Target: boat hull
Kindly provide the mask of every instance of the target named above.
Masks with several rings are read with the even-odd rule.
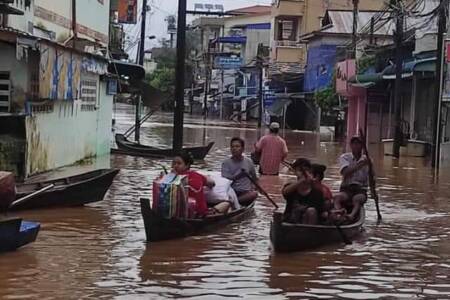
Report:
[[[13,251],[19,248],[35,241],[39,232],[40,228],[40,224],[35,222],[25,221],[21,219],[10,219],[12,220],[0,221],[0,252]]]
[[[32,209],[53,207],[76,206],[80,206],[86,204],[103,200],[105,195],[119,171],[118,169],[104,169],[69,177],[55,180],[51,180],[37,183],[26,183],[17,186],[17,198],[20,198],[51,184],[56,186],[28,200],[13,207],[12,210]]]
[[[275,212],[272,220],[270,231],[270,237],[273,249],[277,252],[288,252],[301,251],[315,248],[330,244],[342,242],[343,241],[342,237],[335,226],[296,224],[291,224],[283,222],[283,214],[279,212]],[[361,232],[365,217],[365,212],[362,208],[358,221],[353,224],[340,226],[344,235],[350,240],[356,238]]]
[[[128,140],[124,135],[120,134],[116,134],[115,138],[118,149],[111,149],[112,153],[120,154],[124,154],[133,156],[152,157],[171,157],[176,156],[177,152],[170,148],[160,148],[152,147],[132,142]],[[205,146],[191,147],[186,147],[182,149],[185,151],[191,153],[194,159],[199,160],[203,160],[209,152],[213,146],[215,142],[212,142]]]
[[[142,218],[143,216],[147,242],[153,242],[181,238],[200,234],[213,231],[219,229],[228,224],[241,221],[249,217],[254,211],[254,202],[248,206],[224,215],[211,216],[203,219],[192,219],[188,220],[172,219],[167,219],[162,217],[151,209],[149,199],[142,198],[140,199]]]

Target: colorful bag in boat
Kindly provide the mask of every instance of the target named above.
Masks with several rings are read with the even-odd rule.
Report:
[[[178,218],[183,219],[188,216],[188,177],[183,175],[179,176],[172,174],[167,174],[162,178],[153,182],[153,198],[152,209],[157,212],[165,218]]]

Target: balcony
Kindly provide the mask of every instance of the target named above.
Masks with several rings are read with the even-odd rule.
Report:
[[[126,58],[129,56],[125,53],[124,48],[124,43],[125,35],[122,24],[111,23],[110,26],[110,30],[109,47],[111,51],[113,58],[118,59]]]
[[[274,41],[273,42],[274,47],[278,47],[293,48],[304,48],[305,45],[299,41],[287,40],[278,40]]]
[[[298,41],[285,40],[273,41],[272,54],[272,60],[277,62],[290,63],[299,63],[304,64],[306,55],[306,46]]]

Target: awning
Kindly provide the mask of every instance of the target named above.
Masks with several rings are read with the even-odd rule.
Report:
[[[273,116],[278,116],[278,117],[282,116],[284,107],[289,105],[292,101],[290,99],[286,98],[281,98],[283,99],[278,99],[267,109],[270,115]]]
[[[228,36],[224,37],[220,37],[214,40],[213,42],[235,44],[245,44],[247,39],[246,36]]]
[[[108,72],[118,75],[120,77],[127,77],[131,79],[132,80],[142,80],[145,76],[145,72],[144,68],[140,65],[132,63],[122,61],[118,60],[113,60],[109,63],[108,68]]]
[[[402,78],[407,78],[413,76],[414,72],[436,72],[436,57],[431,57],[433,58],[418,59],[411,61],[403,63],[402,74]],[[396,69],[395,65],[391,65],[384,69],[382,73],[383,73],[383,79],[392,80],[396,79]]]
[[[368,74],[360,74],[353,76],[349,79],[349,82],[352,86],[357,87],[367,88],[371,87],[375,85],[379,82],[383,80],[383,73],[370,73]]]

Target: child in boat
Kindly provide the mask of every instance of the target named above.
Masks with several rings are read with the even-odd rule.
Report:
[[[333,207],[333,202],[332,204],[333,197],[332,193],[329,187],[322,182],[325,176],[324,175],[324,171],[325,173],[327,167],[324,165],[315,163],[311,165],[312,173],[314,180],[314,187],[319,190],[321,190],[324,197],[325,202],[324,203],[324,210],[321,215],[321,220],[325,222],[328,222],[330,217],[330,212]]]
[[[284,217],[285,221],[291,223],[301,223],[313,225],[318,224],[321,215],[325,209],[325,201],[322,190],[317,188],[312,172],[312,166],[309,160],[304,158],[299,158],[291,165],[297,177],[297,181],[285,185],[282,190],[282,193],[287,202]]]
[[[190,169],[190,167],[193,163],[193,159],[190,153],[185,152],[181,152],[173,158],[172,167],[174,173],[178,175],[186,175],[188,179],[189,189],[189,198],[193,198],[195,201],[195,209],[197,217],[205,217],[208,213],[208,209],[204,189],[205,186],[212,188],[215,186],[215,182],[210,178]],[[227,213],[231,205],[227,202],[222,202],[213,207],[212,211],[219,213]]]

